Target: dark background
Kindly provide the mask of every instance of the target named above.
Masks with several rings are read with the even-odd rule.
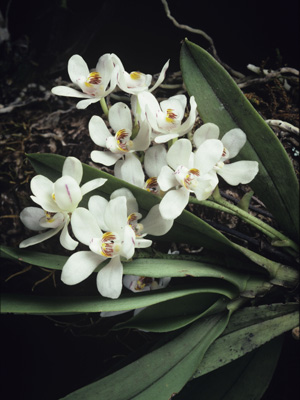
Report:
[[[79,1],[75,0],[64,1],[60,0],[49,1],[39,0],[3,0],[1,4],[2,15],[6,18],[14,52],[23,54],[22,66],[16,65],[7,72],[14,75],[14,79],[18,79],[18,75],[25,79],[47,77],[57,74],[66,74],[66,64],[69,57],[76,53],[84,57],[90,68],[94,68],[99,57],[105,53],[116,53],[121,59],[127,71],[137,70],[152,74],[160,71],[167,59],[171,58],[170,71],[179,70],[179,59],[180,43],[185,37],[208,49],[209,43],[201,36],[176,28],[166,16],[161,0],[144,1],[100,0]],[[246,72],[247,63],[259,65],[264,64],[274,69],[279,64],[297,68],[299,64],[299,22],[298,17],[299,5],[297,0],[289,0],[276,2],[252,0],[238,1],[225,1],[169,0],[169,6],[172,14],[179,23],[204,30],[214,41],[219,57],[233,68]],[[5,57],[7,53],[2,51],[1,57]]]
[[[160,0],[147,1],[71,1],[5,0],[0,3],[0,9],[7,22],[11,40],[0,47],[0,72],[2,81],[14,86],[23,87],[30,82],[42,82],[49,90],[52,86],[51,81],[58,76],[68,79],[66,65],[69,57],[76,53],[83,56],[90,68],[95,67],[98,58],[106,52],[115,53],[120,57],[127,71],[136,70],[153,74],[159,72],[166,60],[171,58],[170,71],[179,71],[180,41],[186,37],[207,49],[209,44],[201,36],[176,28],[166,16]],[[125,335],[99,338],[92,338],[74,334],[44,317],[18,316],[1,316],[2,345],[1,356],[2,399],[56,400],[79,387],[103,373],[113,365],[112,354],[116,354],[121,358],[132,351],[126,347]],[[299,39],[298,0],[288,0],[283,2],[265,1],[202,1],[188,0],[182,1],[170,0],[169,4],[172,14],[178,22],[202,29],[213,38],[219,57],[233,68],[245,73],[248,62],[274,69],[284,65],[299,68]],[[271,386],[264,398],[275,400],[289,400],[297,386],[299,367],[299,344],[287,332],[283,352]],[[142,345],[144,338],[136,332],[132,340]],[[21,276],[13,279],[22,280]]]

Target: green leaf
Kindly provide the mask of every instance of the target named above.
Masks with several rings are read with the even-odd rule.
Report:
[[[158,240],[182,242],[182,236],[184,231],[184,238],[185,242],[193,245],[206,247],[215,251],[231,253],[236,253],[229,239],[228,239],[218,231],[188,211],[184,211],[180,217],[176,219],[173,227],[170,232],[162,237],[154,236]],[[138,187],[128,183],[102,171],[82,163],[83,167],[83,176],[82,183],[97,178],[105,178],[109,180],[98,189],[85,196],[80,205],[86,207],[89,196],[98,194],[108,198],[113,191],[122,187],[128,188],[133,194],[137,200],[142,213],[149,211],[152,206],[159,203],[160,198]],[[60,177],[65,157],[54,154],[38,154],[27,155],[36,172],[45,176],[54,181]]]
[[[146,308],[127,321],[122,323],[116,324],[113,329],[116,330],[131,328],[135,328],[152,332],[169,332],[183,327],[205,316],[211,315],[225,310],[228,300],[216,293],[201,293],[167,301]]]
[[[179,260],[175,259],[137,259],[124,266],[124,273],[140,276],[149,276],[157,278],[170,277],[184,277],[189,276],[201,278],[215,278],[230,282],[232,284],[245,296],[249,297],[253,297],[262,290],[266,291],[270,289],[271,285],[262,276],[247,273],[243,273],[229,268],[225,268],[215,263],[211,264],[206,262],[196,261]]]
[[[159,290],[136,293],[124,293],[117,299],[104,298],[99,295],[93,296],[51,296],[44,296],[13,294],[3,293],[1,297],[1,313],[27,314],[46,315],[55,315],[93,312],[130,310],[145,307],[165,301],[198,293],[219,293],[226,295],[233,296],[234,290],[228,283],[209,280],[207,281],[201,281],[201,284],[178,285]]]
[[[250,297],[254,297],[257,293],[264,292],[270,289],[272,285],[267,282],[264,277],[257,275],[235,271],[221,266],[215,263],[202,262],[200,256],[199,261],[200,262],[176,259],[176,255],[171,259],[151,259],[143,258],[124,263],[124,268],[123,273],[128,275],[145,276],[150,276],[155,278],[172,277],[184,277],[191,276],[199,278],[215,278],[219,280],[226,281],[234,285],[243,296]],[[38,252],[26,249],[17,249],[4,246],[0,246],[1,256],[11,258],[45,268],[61,270],[68,257]],[[228,297],[233,298],[229,294]],[[105,264],[101,264],[101,267]]]
[[[236,311],[232,316],[228,325],[222,336],[218,338],[210,348],[200,364],[194,375],[194,378],[204,375],[216,369],[225,365],[238,358],[243,356],[283,333],[292,329],[299,324],[299,306],[296,302],[295,303],[281,304],[264,305],[256,307],[247,307],[241,310]]]
[[[258,349],[221,368],[206,375],[189,382],[176,398],[183,400],[187,399],[192,400],[204,399],[215,400],[238,400],[245,399],[260,400],[268,387],[276,367],[282,347],[282,336],[264,345]]]
[[[151,400],[155,399],[160,400],[170,399],[173,394],[179,392],[192,375],[198,363],[202,358],[208,348],[211,344],[224,330],[228,322],[229,314],[223,313],[208,317],[193,324],[181,334],[163,346],[114,373],[96,382],[90,384],[64,397],[65,400],[76,400],[78,399],[99,400],[100,398],[112,400]]]
[[[25,249],[14,248],[2,245],[0,245],[1,257],[4,258],[15,259],[19,261],[50,269],[61,270],[66,261],[67,261],[68,257],[59,255],[51,254]]]
[[[238,127],[246,133],[248,141],[241,151],[237,159],[254,160],[259,161],[259,173],[251,185],[255,192],[268,208],[286,232],[296,240],[299,236],[299,188],[298,181],[291,162],[285,150],[273,132],[248,101],[229,74],[224,69],[212,56],[203,49],[186,39],[181,48],[181,66],[184,82],[190,95],[194,95],[198,106],[199,113],[204,122],[212,122],[219,126],[222,135],[231,129]]]

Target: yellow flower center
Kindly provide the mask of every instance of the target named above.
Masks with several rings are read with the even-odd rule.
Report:
[[[95,71],[96,72],[91,72],[88,77],[85,83],[86,86],[88,87],[92,87],[92,85],[97,85],[101,83],[101,77],[99,73]]]
[[[138,223],[138,219],[141,218],[141,214],[135,213],[131,213],[128,217],[127,221],[128,223],[135,233],[136,236],[140,236],[142,234],[143,226],[141,223]]]
[[[148,179],[147,180],[144,187],[147,191],[154,194],[158,194],[160,193],[160,189],[158,183],[157,184],[157,179],[156,177],[152,177]]]
[[[118,131],[117,132],[115,138],[116,138],[117,146],[120,151],[128,152],[132,146],[132,141],[129,140],[130,134],[130,133],[125,130],[127,129],[122,129]]]
[[[195,168],[191,168],[193,169],[190,169],[184,179],[184,185],[187,189],[192,190],[196,185],[196,178],[200,176],[200,171],[197,169]]]
[[[121,246],[117,239],[117,238],[115,234],[111,232],[107,232],[105,233],[104,233],[101,239],[101,254],[105,257],[110,258],[119,253],[121,249]]]
[[[130,78],[134,80],[138,80],[140,79],[142,74],[140,72],[134,71],[130,73]]]
[[[175,114],[173,109],[167,109],[167,113],[166,120],[168,123],[174,123],[174,121],[177,117],[177,115]]]
[[[144,289],[147,284],[148,286],[152,284],[153,279],[148,277],[142,277],[142,276],[137,280],[135,290],[140,290]]]

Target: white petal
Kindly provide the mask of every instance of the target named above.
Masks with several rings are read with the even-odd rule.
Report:
[[[56,228],[59,226],[63,225],[68,218],[68,214],[59,212],[59,213],[54,214],[49,216],[48,213],[45,213],[43,217],[40,220],[40,226],[44,228],[45,229],[52,228]]]
[[[196,168],[200,170],[200,174],[203,175],[210,171],[221,159],[223,151],[223,144],[220,140],[214,139],[208,139],[200,145],[195,154],[195,158],[194,163]]]
[[[229,131],[221,138],[222,142],[225,148],[229,151],[229,155],[228,157],[229,159],[234,158],[245,144],[247,140],[246,135],[241,129],[236,128]]]
[[[156,121],[156,117],[157,113],[161,112],[159,103],[158,102],[154,95],[153,95],[149,92],[143,92],[139,94],[138,93],[137,99],[138,97],[138,101],[141,111],[142,114],[146,114],[151,126],[153,127],[153,129],[158,128]],[[152,123],[153,120],[153,125]]]
[[[34,177],[33,177],[30,184],[31,190],[34,196],[47,200],[52,199],[53,189],[53,182],[49,179],[46,177],[42,175],[38,175]]]
[[[80,91],[66,86],[55,86],[57,87],[52,88],[51,92],[56,95],[64,96],[66,97],[85,98],[90,98],[91,96]]]
[[[190,112],[188,117],[181,126],[175,129],[175,132],[178,133],[179,136],[182,136],[187,133],[191,130],[195,123],[196,118],[197,114],[197,105],[195,101],[194,97],[193,95],[190,99]]]
[[[218,126],[216,124],[212,123],[206,123],[203,125],[195,131],[193,138],[194,145],[195,145],[197,149],[205,140],[210,139],[218,139],[220,131]]]
[[[55,202],[52,196],[54,189],[54,185],[52,181],[45,177],[41,175],[36,175],[31,181],[31,189],[34,195],[35,196],[31,196],[32,200],[36,203],[40,205],[44,210],[51,212],[60,212],[59,206]]]
[[[69,257],[66,263],[62,268],[61,281],[68,285],[73,285],[77,284],[81,282],[90,276],[97,267],[97,266],[103,262],[105,258],[95,254],[90,251],[81,251],[75,253]]]
[[[113,257],[110,261],[106,266],[101,269],[97,275],[97,286],[98,290],[102,296],[111,298],[115,299],[119,297],[121,293],[122,289],[123,266],[120,260],[120,257]]]
[[[171,168],[167,166],[163,166],[159,175],[157,179],[157,181],[161,190],[166,191],[173,187],[178,185],[178,182],[174,174],[174,172]]]
[[[69,219],[64,225],[63,229],[60,236],[60,244],[65,248],[68,250],[73,251],[78,246],[78,242],[73,239],[70,235],[68,231]]]
[[[42,242],[52,237],[58,233],[63,227],[63,225],[59,227],[54,229],[50,229],[47,231],[22,241],[19,245],[20,248],[25,248]]]
[[[87,182],[81,186],[81,190],[82,196],[102,186],[106,183],[107,179],[103,178],[97,178]]]
[[[28,229],[32,230],[39,231],[46,228],[41,228],[40,224],[39,223],[40,219],[44,217],[46,212],[42,209],[37,207],[27,207],[22,210],[20,214],[20,218],[22,222]]]
[[[246,184],[252,181],[257,174],[259,167],[257,161],[240,161],[230,164],[225,164],[223,168],[216,172],[228,183],[232,185]]]
[[[176,170],[176,168],[180,165],[188,167],[190,155],[192,151],[192,147],[191,142],[187,139],[179,139],[181,140],[176,141],[170,148],[167,154],[167,161],[169,166]]]
[[[111,232],[115,232],[123,236],[124,232],[124,228],[127,224],[127,215],[126,198],[123,196],[121,196],[116,198],[109,201],[105,210],[104,221],[107,226]]]
[[[185,108],[187,103],[187,99],[185,95],[175,95],[164,101],[160,102],[160,106],[163,112],[166,113],[168,109],[172,109],[176,115],[178,120],[180,121],[184,118]]]
[[[121,256],[125,257],[126,259],[130,259],[133,257],[135,249],[135,234],[132,228],[128,225],[127,224],[124,228],[124,240],[122,244]]]
[[[126,188],[121,188],[116,190],[111,194],[110,199],[113,199],[120,196],[124,196],[126,198],[127,206],[127,214],[130,215],[131,213],[138,212],[138,204],[134,196],[130,190]]]
[[[178,133],[167,133],[163,134],[158,134],[154,139],[155,143],[161,144],[159,143],[165,143],[172,139],[177,138],[179,136]]]
[[[133,141],[133,149],[136,151],[143,151],[147,150],[150,144],[151,128],[148,122],[149,121],[144,120],[141,124],[139,131],[137,135]]]
[[[61,210],[57,204],[56,204],[52,198],[52,197],[48,199],[39,198],[34,196],[30,196],[33,201],[37,204],[38,204],[46,211],[53,213],[61,212]]]
[[[161,201],[159,205],[159,209],[161,214],[163,218],[169,220],[173,220],[181,214],[188,203],[189,197],[189,192],[186,188],[182,187],[182,188],[176,190],[172,190],[167,193],[166,194]]]
[[[104,220],[104,216],[106,207],[108,203],[108,201],[104,198],[98,195],[95,195],[90,197],[88,204],[89,211],[92,213],[97,223],[101,230],[106,231],[110,230],[109,229],[105,223]],[[97,237],[97,235],[94,236]]]
[[[111,136],[111,134],[108,129],[103,119],[98,116],[94,115],[90,120],[88,125],[90,137],[96,145],[106,148],[106,139]]]
[[[80,55],[76,54],[71,57],[68,62],[68,71],[70,78],[73,83],[78,84],[78,82],[85,81],[87,77],[89,74],[89,70],[87,65],[83,58]]]
[[[82,243],[89,246],[91,240],[95,237],[102,237],[102,232],[97,223],[93,214],[88,210],[79,206],[72,214],[71,218],[71,222],[72,230],[76,238]]]
[[[107,53],[103,55],[99,58],[99,59],[96,66],[96,71],[99,72],[102,79],[102,85],[106,88],[113,74],[114,69],[114,65],[112,57],[112,55],[108,53]],[[112,91],[115,87],[111,85],[111,89]]]
[[[218,179],[217,175],[215,171],[211,171],[211,172],[205,175],[202,179],[198,180],[198,184],[194,191],[197,198],[200,201],[206,200],[209,196],[210,197],[213,191],[217,185],[218,183]]]
[[[120,154],[112,153],[109,151],[101,151],[95,150],[91,152],[91,158],[93,162],[105,165],[105,166],[109,166],[114,165],[122,156],[123,158],[123,154]]]
[[[100,98],[98,97],[94,98],[96,97],[92,97],[86,100],[82,100],[77,103],[76,108],[79,109],[85,109],[91,104],[98,102]]]
[[[134,185],[139,187],[143,187],[145,178],[141,163],[135,155],[129,153],[125,155],[125,160],[119,160],[116,164],[114,170],[114,176]]]
[[[168,60],[163,67],[161,71],[157,81],[156,82],[153,86],[149,91],[151,92],[157,88],[162,82],[165,79],[166,71],[169,66],[169,60]]]
[[[75,179],[69,176],[63,176],[56,181],[54,185],[54,189],[55,201],[60,208],[65,211],[70,212],[74,211],[74,210],[82,199],[82,195],[81,190],[78,184]]]
[[[151,246],[152,244],[152,240],[140,238],[136,238],[135,241],[135,248],[147,248]]]
[[[166,157],[167,153],[165,146],[161,144],[162,145],[155,145],[151,147],[145,152],[144,163],[144,167],[148,177],[158,177],[160,173],[163,166],[167,165]]]
[[[81,163],[77,158],[73,157],[67,157],[64,163],[62,171],[62,176],[70,176],[75,179],[75,180],[79,185],[80,183],[82,178],[83,172],[82,164]]]
[[[131,113],[129,108],[125,103],[119,102],[118,102],[111,107],[109,111],[109,117],[108,115],[110,125],[112,129],[116,132],[122,129],[126,129],[130,131],[132,130],[132,120]]]
[[[156,236],[160,236],[165,234],[172,228],[174,220],[170,219],[170,220],[163,219],[159,209],[159,205],[154,205],[150,210],[146,217],[141,222],[143,226],[143,232],[147,233],[148,234]]]

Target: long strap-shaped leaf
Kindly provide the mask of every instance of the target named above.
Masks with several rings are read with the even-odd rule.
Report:
[[[151,400],[155,399],[160,400],[170,399],[172,395],[179,392],[192,375],[198,363],[202,358],[210,345],[223,331],[228,323],[229,317],[229,313],[221,313],[196,322],[183,333],[165,345],[141,358],[118,371],[100,380],[78,390],[68,395],[63,399],[68,400],[86,399],[91,400],[107,399],[114,400]]]
[[[273,286],[262,276],[256,275],[225,268],[221,265],[215,262],[202,261],[200,256],[199,261],[194,261],[174,259],[157,259],[143,258],[134,260],[124,264],[124,274],[140,276],[150,276],[155,278],[172,277],[181,277],[192,276],[196,278],[211,278],[228,282],[233,285],[244,296],[249,297],[253,297],[259,292],[266,292]],[[27,249],[17,249],[0,245],[0,249],[2,257],[15,259],[38,266],[53,269],[61,270],[68,259],[66,256],[55,255],[34,251]]]
[[[243,399],[260,400],[267,388],[270,382],[278,361],[281,350],[283,338],[279,337],[239,359],[207,375],[201,377],[188,383],[186,387],[178,394],[178,400],[196,400],[200,399],[221,400],[239,400]]]
[[[145,307],[173,299],[187,296],[199,293],[218,293],[229,298],[234,298],[237,294],[236,288],[225,281],[217,280],[205,280],[198,284],[188,285],[184,285],[169,287],[163,290],[148,291],[137,293],[124,293],[117,299],[104,298],[99,295],[91,296],[43,296],[27,295],[8,293],[3,293],[1,297],[1,313],[29,314],[36,315],[60,315],[92,312],[130,310]]]
[[[222,135],[231,129],[238,127],[246,133],[248,141],[240,153],[238,159],[255,160],[259,162],[259,173],[251,185],[257,194],[276,218],[282,228],[292,237],[297,239],[299,234],[299,185],[291,163],[283,147],[275,135],[246,98],[228,73],[212,56],[203,49],[186,39],[181,48],[181,66],[184,82],[190,95],[194,95],[198,106],[199,113],[204,122],[212,122],[218,125]]]
[[[206,374],[216,369],[225,365],[238,358],[243,356],[283,333],[292,329],[299,324],[299,305],[296,303],[289,303],[285,304],[279,304],[263,305],[256,307],[247,307],[241,310],[236,311],[232,316],[228,325],[222,336],[217,339],[208,351],[194,374],[195,378]]]

